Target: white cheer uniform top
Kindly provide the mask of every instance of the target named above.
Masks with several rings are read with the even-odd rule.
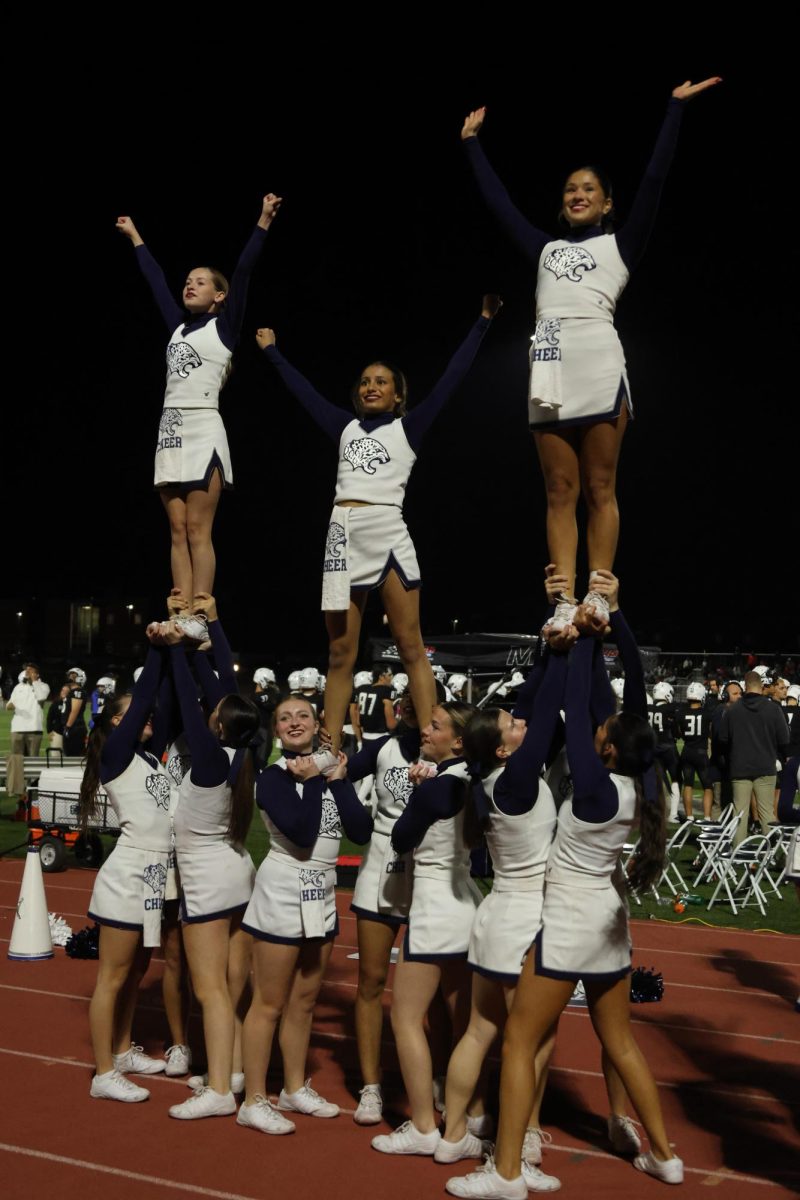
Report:
[[[612,322],[617,301],[629,278],[629,272],[620,255],[615,235],[602,235],[586,239],[578,243],[561,239],[548,243],[543,250],[538,265],[536,300],[536,322],[552,318],[593,318]]]
[[[415,878],[452,878],[460,874],[470,877],[470,853],[464,842],[463,834],[464,818],[464,807],[453,817],[436,820],[427,830],[422,840],[413,852]],[[435,778],[440,779],[447,775],[454,775],[465,781],[470,777],[466,763],[458,762],[447,768]]]
[[[121,775],[103,785],[120,826],[119,845],[159,853],[169,853],[171,848],[172,830],[170,811],[171,792],[170,781],[163,768],[154,756],[145,757],[137,752]]]
[[[417,457],[407,439],[401,418],[379,426],[370,434],[364,429],[359,420],[355,419],[344,428],[340,439],[338,473],[334,503],[338,504],[345,500],[354,500],[375,504],[402,506],[409,475]]]
[[[617,867],[620,853],[634,822],[636,806],[636,793],[633,778],[612,773],[609,777],[617,791],[619,799],[618,811],[609,821],[597,823],[582,821],[574,815],[572,799],[566,800],[559,810],[556,835],[547,864],[546,877],[548,881],[569,883],[574,886],[601,887],[609,885]]]
[[[408,776],[409,763],[402,752],[398,738],[391,737],[377,754],[374,786],[377,797],[377,806],[374,816],[373,834],[391,835],[395,823],[402,814],[414,790]]]
[[[322,799],[322,811],[319,834],[313,847],[302,848],[290,841],[271,821],[263,808],[259,810],[270,837],[270,848],[266,857],[294,865],[304,864],[323,869],[335,867],[338,859],[340,842],[343,832],[338,808],[330,790],[326,787]],[[302,803],[304,783],[296,780],[295,788]],[[282,756],[272,765],[287,770],[287,760]]]
[[[181,331],[185,326],[185,322],[173,332],[166,349],[167,376],[164,403],[164,409],[200,408],[219,410],[219,395],[232,354],[218,336],[216,319],[212,319],[205,326],[190,332],[185,339]]]
[[[206,848],[214,842],[228,841],[227,835],[231,816],[231,788],[227,780],[212,787],[202,787],[194,784],[190,770],[184,776],[180,785],[178,805],[173,817],[176,847],[180,856],[188,851]],[[236,751],[230,747],[222,747],[231,762]]]
[[[492,810],[490,822],[485,837],[491,855],[494,872],[494,890],[506,891],[524,888],[526,881],[543,877],[551,850],[557,823],[557,813],[552,793],[546,782],[540,779],[538,797],[531,811],[514,815],[501,812],[494,800],[494,789],[505,767],[499,767],[482,782]]]

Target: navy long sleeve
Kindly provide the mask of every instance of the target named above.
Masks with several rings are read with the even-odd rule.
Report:
[[[625,674],[623,697],[623,709],[647,719],[647,700],[644,673],[640,654],[633,635],[621,611],[610,613],[610,624]]]
[[[800,768],[800,756],[796,756],[787,760],[784,765],[778,802],[777,817],[779,822],[784,825],[800,825],[800,807],[795,807],[794,799],[798,789],[798,772]]]
[[[489,162],[477,137],[472,137],[463,141],[463,146],[483,199],[494,216],[532,265],[537,266],[543,248],[552,238],[547,234],[531,224],[513,203],[508,192]]]
[[[157,704],[153,724],[153,734],[148,748],[159,760],[167,747],[174,741],[180,731],[176,711],[174,688],[171,672],[166,657],[162,651],[164,662],[164,668],[158,692]]]
[[[186,312],[175,300],[169,288],[163,271],[145,244],[135,247],[136,259],[140,270],[150,287],[159,310],[170,334],[186,320]]]
[[[573,811],[579,819],[587,822],[600,823],[610,820],[617,812],[619,803],[617,791],[595,750],[589,703],[591,679],[592,659],[596,642],[592,637],[582,637],[570,653],[565,694],[566,732],[566,749],[573,785]]]
[[[338,809],[344,832],[348,839],[358,845],[362,845],[370,839],[373,829],[373,820],[370,812],[360,801],[349,779],[331,779],[326,782]]]
[[[266,814],[279,831],[295,845],[304,849],[311,849],[318,838],[322,815],[322,799],[326,781],[323,776],[315,776],[302,784],[302,796],[297,793],[295,777],[281,767],[274,764],[259,775],[256,787],[256,803]]]
[[[170,646],[173,675],[185,733],[192,758],[191,779],[197,786],[210,788],[218,786],[227,780],[230,770],[230,761],[218,738],[209,729],[196,695],[196,687],[187,663],[183,645]]]
[[[300,372],[287,361],[275,345],[265,347],[264,353],[267,359],[277,370],[286,386],[318,425],[334,442],[338,443],[345,426],[354,419],[353,414],[327,401]]]
[[[481,316],[474,324],[465,339],[452,357],[443,375],[428,396],[401,419],[406,436],[412,448],[417,451],[424,436],[439,413],[468,373],[483,339],[491,323],[491,319]]]
[[[523,742],[509,759],[495,787],[493,799],[500,810],[509,815],[517,815],[532,810],[538,797],[541,770],[549,750],[562,707],[567,673],[567,660],[565,655],[549,654],[541,683],[538,690],[532,714]]]
[[[368,776],[376,773],[377,759],[379,752],[387,743],[392,735],[387,735],[383,737],[364,741],[362,748],[348,760],[347,771],[347,776],[351,781],[356,782]],[[410,730],[398,736],[398,741],[404,758],[410,763],[416,761],[420,752],[420,732],[416,730]]]
[[[516,701],[512,710],[512,717],[523,719],[530,724],[534,707],[535,700],[545,672],[545,660],[541,657],[534,664],[523,683],[518,690]]]
[[[220,690],[219,699],[232,693],[238,693],[238,686],[232,651],[220,621],[218,619],[209,622],[208,627],[217,670],[219,674],[218,684]]]
[[[134,686],[130,704],[119,725],[114,728],[103,746],[100,763],[100,780],[104,783],[114,780],[129,766],[140,744],[141,731],[152,711],[164,665],[165,654],[160,648],[150,646],[141,676]]]
[[[462,810],[465,796],[464,780],[457,776],[448,774],[425,781],[416,788],[404,811],[395,823],[391,836],[392,847],[399,853],[405,853],[412,850],[421,843],[428,829],[438,820],[449,819]]]
[[[602,643],[598,641],[592,658],[592,670],[590,704],[590,710],[593,722],[595,726],[603,725],[617,710],[616,699],[609,678],[602,649]]]

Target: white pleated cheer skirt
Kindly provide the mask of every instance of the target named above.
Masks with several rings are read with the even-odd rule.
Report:
[[[188,409],[165,408],[162,412],[156,448],[154,486],[179,488],[185,490],[206,488],[215,468],[220,470],[224,487],[232,487],[233,477],[227,437],[219,412],[215,409]]]
[[[536,940],[536,969],[538,974],[560,979],[615,979],[630,973],[632,948],[626,901],[611,881],[602,881],[601,887],[579,875],[567,880],[546,878],[541,924]]]
[[[312,937],[321,937],[327,940],[333,939],[338,931],[335,898],[335,867],[315,867],[304,864],[295,865],[277,858],[270,858],[269,853],[260,866],[251,899],[243,918],[242,927],[256,938],[279,943],[298,944]]]
[[[495,888],[483,900],[474,919],[469,946],[468,959],[469,965],[487,975],[502,977],[510,984],[519,977],[523,962],[541,924],[544,876],[535,879],[535,886],[529,891],[506,891]]]
[[[619,415],[623,403],[627,406],[629,414],[633,414],[623,349],[613,324],[607,321],[584,318],[565,318],[537,323],[537,339],[532,342],[530,354],[529,425],[536,430],[591,423],[612,419]],[[551,356],[536,361],[533,356],[537,351]],[[538,397],[544,404],[536,403]]]
[[[210,840],[208,846],[184,850],[178,849],[177,857],[182,893],[181,915],[184,922],[191,923],[220,918],[246,906],[252,895],[255,877],[255,868],[249,853],[224,841]]]
[[[413,875],[413,853],[399,855],[394,851],[389,835],[374,831],[370,842],[365,849],[358,875],[352,901],[352,907],[356,914],[386,918],[392,921],[407,922],[411,899]]]
[[[459,875],[454,878],[443,873],[441,878],[415,874],[408,927],[404,944],[404,958],[408,961],[435,961],[440,958],[455,957],[466,958],[476,911],[482,900],[480,890],[468,875]]]
[[[129,930],[142,930],[144,945],[150,947],[159,946],[164,898],[168,869],[169,853],[138,849],[119,842],[98,871],[89,905],[88,916],[100,924]]]

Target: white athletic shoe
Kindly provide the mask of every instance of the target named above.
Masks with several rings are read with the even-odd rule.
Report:
[[[593,606],[595,611],[595,618],[603,618],[605,625],[609,624],[610,615],[608,601],[606,597],[592,589],[592,581],[595,573],[591,573],[589,581],[589,589],[583,601],[584,606]]]
[[[373,1125],[381,1122],[382,1118],[383,1099],[380,1085],[374,1084],[363,1087],[359,1093],[359,1103],[353,1118],[356,1123],[362,1125]]]
[[[683,1182],[684,1174],[684,1165],[682,1160],[676,1156],[664,1161],[657,1160],[651,1151],[634,1157],[633,1164],[636,1169],[649,1174],[668,1184],[679,1184]]]
[[[417,1130],[410,1120],[404,1123],[392,1133],[387,1135],[378,1135],[372,1139],[372,1147],[383,1153],[403,1155],[420,1155],[433,1156],[441,1139],[439,1131],[435,1130],[429,1134],[424,1134]]]
[[[235,1095],[243,1093],[245,1089],[245,1077],[243,1072],[231,1073],[230,1082],[230,1091]],[[201,1075],[193,1075],[188,1078],[186,1082],[188,1087],[195,1091],[208,1086],[208,1072]]]
[[[174,620],[175,625],[179,627],[187,639],[201,643],[209,639],[208,625],[205,615],[198,613],[199,614],[177,616]]]
[[[189,1120],[215,1116],[223,1116],[230,1115],[236,1112],[236,1102],[232,1092],[222,1095],[209,1087],[204,1087],[197,1090],[191,1098],[169,1108],[169,1115],[174,1118],[185,1120]]]
[[[467,1131],[484,1141],[492,1138],[494,1133],[494,1121],[490,1113],[485,1113],[478,1116],[467,1116]]]
[[[338,757],[330,750],[326,748],[321,748],[311,755],[319,770],[324,775],[338,766]]]
[[[485,1163],[467,1176],[450,1178],[445,1185],[446,1191],[451,1195],[479,1200],[527,1200],[528,1188],[522,1175],[510,1181],[500,1176],[496,1170],[493,1157],[487,1156]]]
[[[293,1133],[296,1127],[293,1122],[283,1116],[273,1104],[262,1095],[256,1095],[252,1104],[248,1105],[241,1105],[237,1118],[237,1123],[242,1126],[255,1129],[268,1134],[277,1135],[283,1135]]]
[[[561,1189],[561,1182],[557,1177],[545,1174],[539,1167],[528,1163],[523,1158],[522,1165],[522,1176],[528,1192],[553,1192]]]
[[[611,1114],[608,1118],[607,1123],[608,1137],[612,1147],[616,1153],[630,1156],[639,1154],[642,1147],[641,1140],[636,1130],[634,1120],[624,1115]]]
[[[433,1098],[435,1110],[440,1113],[445,1113],[445,1093],[446,1077],[442,1075],[433,1077]],[[435,764],[431,764],[434,768],[433,774],[436,774],[436,768]]]
[[[153,1074],[164,1072],[166,1067],[166,1061],[162,1059],[155,1059],[144,1053],[143,1047],[132,1043],[129,1049],[121,1054],[113,1056],[115,1070],[125,1074],[130,1073]]]
[[[278,1108],[283,1111],[291,1111],[322,1118],[332,1118],[338,1116],[340,1112],[339,1106],[324,1099],[310,1086],[312,1080],[308,1079],[302,1088],[291,1094],[282,1089],[278,1102]]]
[[[90,1097],[95,1098],[102,1098],[131,1103],[146,1101],[150,1095],[148,1090],[135,1084],[118,1070],[114,1069],[101,1075],[95,1075],[92,1080],[90,1088]]]
[[[557,602],[553,616],[542,628],[557,632],[562,630],[568,625],[572,624],[577,606],[575,603],[565,599],[562,599]]]
[[[547,1132],[535,1127],[528,1127],[525,1132],[523,1144],[522,1160],[531,1166],[539,1166],[542,1161],[542,1143],[552,1143],[552,1136]]]
[[[186,1075],[191,1068],[192,1057],[190,1048],[185,1045],[176,1044],[168,1048],[166,1052],[166,1063],[165,1072],[169,1077]]]
[[[468,1130],[458,1142],[450,1142],[441,1137],[433,1155],[435,1161],[441,1163],[451,1163],[466,1159],[482,1159],[487,1149],[486,1143]]]

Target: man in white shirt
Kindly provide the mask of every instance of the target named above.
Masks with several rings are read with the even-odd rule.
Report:
[[[40,752],[43,733],[43,706],[49,695],[49,686],[40,679],[38,666],[29,662],[24,668],[6,706],[13,714],[11,724],[11,750],[7,763],[7,774],[6,789],[9,796],[20,796],[25,793],[24,756],[37,756]]]

